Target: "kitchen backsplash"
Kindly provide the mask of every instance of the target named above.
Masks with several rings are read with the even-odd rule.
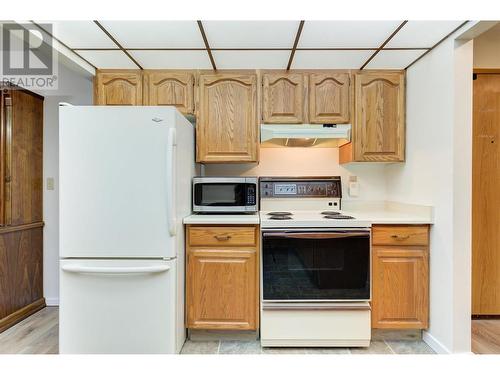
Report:
[[[205,175],[210,176],[332,176],[340,175],[342,179],[343,199],[374,200],[385,200],[386,187],[385,182],[385,166],[381,164],[366,164],[338,165],[339,148],[260,148],[260,164],[205,164]],[[347,187],[349,176],[358,176],[359,188],[359,194],[357,198],[349,197]]]

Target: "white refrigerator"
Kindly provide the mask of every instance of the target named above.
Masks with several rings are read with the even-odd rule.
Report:
[[[149,107],[61,106],[59,115],[60,215],[60,318],[59,347],[60,353],[178,353],[185,340],[184,315],[184,234],[182,219],[191,213],[191,198],[192,178],[195,173],[194,127],[173,107]]]

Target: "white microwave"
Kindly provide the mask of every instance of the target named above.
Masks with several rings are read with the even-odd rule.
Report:
[[[258,211],[258,177],[193,177],[193,211],[197,213],[246,213]]]

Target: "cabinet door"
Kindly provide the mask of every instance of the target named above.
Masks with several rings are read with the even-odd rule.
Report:
[[[304,107],[306,94],[305,93],[304,76],[300,73],[264,73],[262,78],[263,80],[263,106],[262,115],[264,123],[301,123],[305,122],[305,114]]]
[[[144,74],[144,101],[145,105],[158,106],[176,106],[181,113],[190,114],[194,114],[194,78],[192,73],[161,71],[146,71]]]
[[[373,261],[372,268],[373,272],[372,299],[372,328],[380,328],[423,329],[428,328],[428,248],[407,247],[395,247],[373,246]]]
[[[214,162],[258,162],[258,148],[259,142],[258,133],[257,104],[257,76],[252,74],[234,74],[224,73],[222,74],[201,74],[199,81],[199,93],[200,99],[197,122],[197,161],[209,163]]]
[[[11,118],[7,124],[6,150],[5,199],[5,224],[13,226],[43,221],[42,204],[42,166],[43,160],[42,156],[43,140],[43,98],[34,95],[21,90],[11,90],[11,103],[10,108]]]
[[[98,71],[95,78],[95,105],[142,105],[142,75],[140,71],[102,72]]]
[[[356,117],[353,131],[354,153],[354,161],[376,161],[381,162],[404,161],[405,141],[405,125],[404,98],[405,94],[404,81],[404,73],[395,72],[367,72],[357,74],[355,78],[355,109]]]
[[[350,116],[350,82],[349,73],[312,73],[309,77],[309,122],[325,124],[326,123],[345,123],[349,122]]]
[[[43,229],[41,226],[37,228],[21,230],[11,231],[7,233],[0,233],[0,264],[1,268],[0,277],[0,332],[16,322],[19,318],[6,319],[3,322],[2,319],[38,301],[43,303],[43,286],[42,281],[43,275],[42,271],[43,263]],[[21,311],[20,317],[21,319],[25,316]],[[43,307],[40,303],[37,308]]]
[[[250,330],[257,330],[258,312],[257,259],[255,250],[248,250],[235,248],[221,250],[215,248],[205,249],[190,249],[188,253],[187,274],[187,328],[207,329]]]

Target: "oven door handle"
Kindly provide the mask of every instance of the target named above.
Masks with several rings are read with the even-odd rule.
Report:
[[[283,238],[306,239],[328,239],[351,238],[369,238],[369,232],[363,231],[355,232],[351,231],[347,232],[348,231],[344,232],[264,232],[262,237],[269,238]]]

